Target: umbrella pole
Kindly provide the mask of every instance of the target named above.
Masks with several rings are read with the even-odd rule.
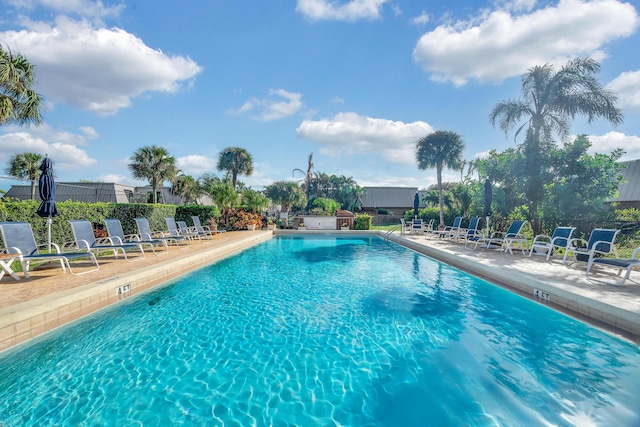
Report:
[[[489,224],[489,218],[491,217],[487,216],[486,218],[487,228],[487,232],[486,237],[490,237],[489,232],[490,229]]]
[[[51,229],[52,219],[53,218],[49,217],[47,219],[48,238],[47,243],[48,241],[48,253],[51,253]]]

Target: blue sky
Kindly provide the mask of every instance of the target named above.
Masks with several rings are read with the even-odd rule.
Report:
[[[46,98],[45,125],[38,127],[0,126],[0,164],[5,169],[12,154],[28,151],[50,154],[58,181],[92,180],[136,184],[126,166],[137,147],[154,144],[167,148],[184,173],[197,177],[215,171],[218,152],[229,146],[244,147],[254,156],[255,173],[239,179],[257,190],[277,180],[292,180],[293,168],[306,169],[308,155],[312,152],[316,171],[353,177],[362,186],[415,186],[423,188],[435,183],[435,171],[418,171],[415,160],[415,141],[436,129],[460,132],[467,145],[463,155],[468,161],[493,149],[500,151],[515,145],[512,133],[508,137],[488,123],[489,112],[499,101],[520,96],[520,77],[529,67],[549,63],[560,66],[573,57],[589,56],[601,62],[600,81],[617,92],[626,121],[615,129],[601,119],[589,125],[584,119],[575,120],[572,133],[590,135],[593,152],[608,153],[617,146],[626,149],[625,159],[640,159],[640,4],[615,0],[512,1],[320,0],[221,1],[217,0],[176,1],[0,0],[0,44],[25,55],[36,67],[38,92]],[[444,179],[459,180],[460,172],[446,171]],[[0,190],[16,182],[0,177]]]

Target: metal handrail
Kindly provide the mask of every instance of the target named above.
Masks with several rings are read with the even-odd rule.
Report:
[[[398,229],[398,228],[402,226],[402,224],[397,224],[396,226],[391,229],[386,233],[385,234],[384,239],[387,240],[388,240],[388,236]]]

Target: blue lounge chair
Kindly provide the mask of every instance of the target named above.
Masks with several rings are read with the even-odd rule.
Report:
[[[95,271],[99,269],[99,264],[93,253],[89,252],[61,252],[59,246],[52,242],[51,246],[55,252],[53,253],[40,253],[39,247],[36,243],[30,223],[24,222],[0,222],[0,232],[6,248],[5,253],[18,254],[25,278],[29,278],[28,272],[31,261],[42,262],[59,261],[63,272],[68,268],[70,273],[74,275],[84,274]],[[72,270],[70,262],[73,260],[87,261],[96,266],[90,270],[77,273]]]
[[[588,242],[581,238],[571,239],[569,247],[566,249],[563,261],[565,261],[570,255],[577,261],[587,262],[587,276],[596,256],[603,255],[614,254],[619,259],[617,249],[614,243],[616,237],[620,230],[610,229],[600,229],[598,228],[591,231]]]
[[[520,233],[526,221],[520,220],[514,220],[511,224],[506,232],[495,232],[489,237],[477,238],[472,238],[466,241],[472,241],[474,245],[473,249],[475,250],[479,244],[486,245],[485,248],[490,248],[493,244],[502,251],[508,252],[512,254],[513,244],[519,244],[523,254],[525,253],[525,249],[528,249],[528,239]],[[464,247],[468,247],[466,243]]]
[[[533,254],[540,255],[546,255],[546,260],[549,261],[551,255],[558,249],[563,249],[566,251],[569,247],[571,241],[571,237],[576,227],[556,227],[552,235],[552,236],[542,234],[534,236],[529,255],[530,258]],[[565,260],[563,257],[563,264]]]
[[[478,228],[480,221],[480,217],[474,217],[470,220],[468,228],[461,228],[454,236],[455,240],[461,239],[466,242],[469,239],[474,237],[479,238],[483,237],[483,235],[479,230],[478,232]]]
[[[460,228],[462,220],[462,216],[459,216],[454,218],[453,224],[451,226],[447,226],[442,230],[438,231],[437,233],[440,238],[451,238],[457,234],[460,230]]]
[[[423,220],[421,219],[413,219],[411,225],[411,234],[422,234],[423,230]]]
[[[91,223],[86,220],[69,220],[74,238],[74,241],[66,244],[65,247],[72,247],[78,250],[84,250],[92,252],[96,255],[103,253],[113,253],[113,256],[117,258],[120,251],[123,253],[125,260],[129,262],[144,259],[145,255],[141,244],[137,243],[114,243],[113,239],[108,237],[96,240]],[[127,250],[136,250],[140,251],[141,256],[131,259],[127,255]]]
[[[125,235],[121,223],[119,219],[105,219],[106,228],[109,236],[115,244],[121,245],[129,242],[138,243],[151,249],[155,255],[159,255],[154,247],[162,245],[165,251],[160,254],[164,254],[168,253],[168,246],[166,241],[156,239],[144,240],[138,235]]]
[[[623,278],[621,283],[615,286],[622,286],[629,277],[631,272],[634,267],[640,267],[640,259],[637,258],[640,253],[640,247],[634,249],[631,258],[627,259],[613,258],[594,258],[591,266],[596,265],[601,265],[614,267],[618,269],[617,275],[620,276],[622,270],[626,270],[626,274]],[[590,267],[586,273],[588,278],[590,271]]]

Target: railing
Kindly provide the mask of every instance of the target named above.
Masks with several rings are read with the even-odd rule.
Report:
[[[403,224],[398,224],[385,233],[384,239],[387,240],[388,240],[388,236],[401,227],[401,235],[404,235],[404,227],[402,227],[402,225]]]

